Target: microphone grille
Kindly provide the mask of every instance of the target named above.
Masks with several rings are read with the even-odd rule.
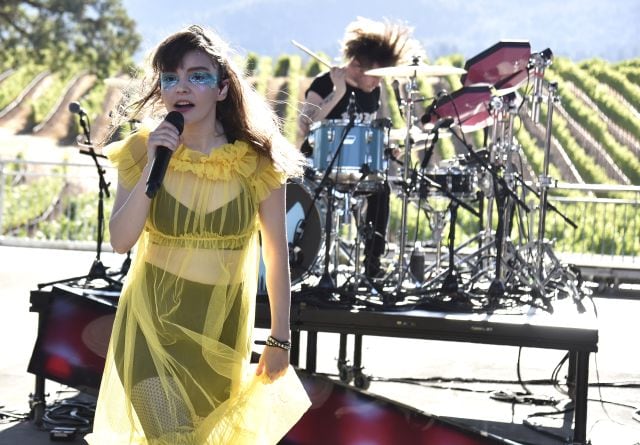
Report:
[[[68,106],[69,111],[72,113],[77,114],[80,112],[81,108],[78,102],[70,102]]]
[[[169,122],[175,126],[178,131],[179,134],[181,134],[184,128],[184,118],[182,114],[180,112],[176,111],[170,111],[165,118],[165,120]]]

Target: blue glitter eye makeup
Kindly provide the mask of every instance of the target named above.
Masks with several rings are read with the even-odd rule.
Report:
[[[177,84],[179,80],[178,76],[176,74],[166,73],[162,73],[160,77],[160,81],[161,89],[166,90],[170,89],[176,85],[178,85]]]
[[[199,87],[207,87],[212,89],[218,86],[218,78],[217,74],[204,71],[196,71],[188,75],[188,81],[193,85]],[[173,73],[162,73],[160,77],[160,82],[162,90],[168,90],[176,86],[180,79],[178,75]]]
[[[208,72],[195,72],[189,75],[189,82],[197,86],[206,86],[213,89],[217,86],[218,82],[218,78],[216,74]]]

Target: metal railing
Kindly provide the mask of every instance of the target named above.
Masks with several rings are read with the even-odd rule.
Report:
[[[12,160],[0,160],[0,244],[19,245],[34,247],[66,248],[84,250],[96,249],[98,204],[98,173],[95,165],[64,162],[43,162],[14,159]],[[109,196],[104,199],[105,221],[109,219],[115,187],[111,186]],[[107,183],[116,184],[116,173],[114,169],[103,165]],[[103,250],[110,250],[108,231],[106,229]]]
[[[578,255],[623,264],[630,264],[640,266],[640,186],[627,186],[559,183],[556,187],[557,190],[567,190],[574,192],[569,196],[550,196],[550,201],[577,225],[576,229],[571,228],[557,214],[549,213],[546,229],[546,238],[554,241],[554,250],[559,253]]]
[[[0,244],[5,244],[94,250],[97,237],[98,177],[95,165],[89,164],[38,162],[15,159],[0,161]],[[640,267],[640,186],[559,184],[550,190],[549,201],[579,226],[575,230],[553,212],[548,212],[545,237],[553,242],[553,248],[556,253],[619,263]],[[104,201],[105,220],[108,221],[115,191],[116,171],[105,165],[107,183],[111,184],[111,196]],[[110,250],[108,230],[105,230],[103,250]],[[554,195],[553,190],[568,190],[572,192],[569,196]]]

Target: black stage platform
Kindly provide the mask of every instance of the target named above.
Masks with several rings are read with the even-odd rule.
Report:
[[[351,334],[355,336],[353,367],[357,372],[361,367],[362,336],[379,336],[503,345],[564,350],[570,353],[568,385],[574,402],[574,444],[587,444],[586,433],[589,365],[589,353],[598,351],[598,333],[595,314],[586,309],[580,314],[571,299],[555,301],[553,314],[539,309],[509,313],[477,314],[451,313],[421,310],[403,311],[354,310],[337,305],[333,308],[326,304],[320,307],[309,304],[294,294],[291,315],[293,345],[291,361],[295,366],[299,365],[300,331],[307,331],[306,358],[305,369],[309,372],[316,372],[317,334],[321,332],[341,333],[340,360],[344,359],[346,336]],[[269,328],[269,305],[266,297],[259,297],[256,314],[256,327]]]

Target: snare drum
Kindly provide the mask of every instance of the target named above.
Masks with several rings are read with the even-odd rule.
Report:
[[[316,184],[308,179],[301,180],[293,179],[287,183],[286,194],[286,213],[287,235],[289,242],[289,262],[292,285],[298,284],[311,274],[320,256],[320,250],[324,246],[325,236],[324,228],[327,209],[326,198],[320,196],[313,202]],[[258,285],[258,294],[266,294],[266,280],[264,264],[261,257],[260,263]]]
[[[420,185],[426,187],[428,196],[446,196],[445,190],[457,197],[467,197],[472,195],[477,187],[476,175],[474,170],[467,168],[461,168],[454,165],[449,167],[440,167],[429,171],[424,175],[433,182],[441,186],[438,187],[425,181]]]
[[[362,180],[378,182],[382,180],[384,171],[383,160],[386,133],[384,126],[374,126],[370,124],[355,123],[344,139],[344,143],[332,168],[331,178],[339,184],[354,184],[358,182],[365,172],[371,173]],[[340,144],[348,125],[348,121],[340,120],[326,120],[314,124],[311,128],[308,140],[313,149],[313,162],[316,169],[321,172],[326,172],[333,157]]]

